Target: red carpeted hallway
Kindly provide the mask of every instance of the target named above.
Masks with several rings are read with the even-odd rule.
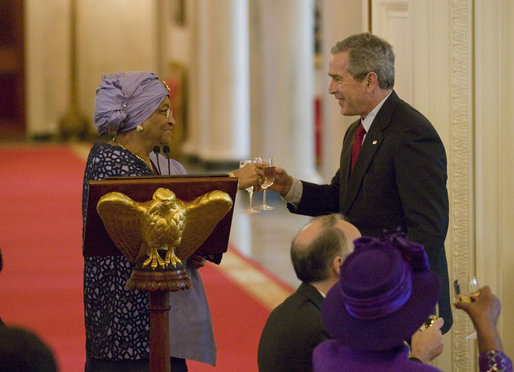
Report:
[[[23,326],[34,331],[51,346],[56,356],[61,371],[82,371],[85,360],[82,291],[82,267],[81,238],[82,230],[81,207],[82,175],[85,162],[66,146],[32,146],[14,147],[0,147],[0,243],[5,267],[0,274],[0,316],[6,324]],[[190,371],[257,371],[256,355],[259,336],[270,309],[250,294],[215,265],[208,265],[202,272],[214,322],[214,328],[218,349],[218,362],[215,368],[201,363],[189,362]]]

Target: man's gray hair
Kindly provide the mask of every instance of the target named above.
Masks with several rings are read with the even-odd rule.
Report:
[[[361,33],[350,36],[336,43],[331,50],[332,55],[344,52],[349,52],[349,65],[348,69],[355,80],[362,81],[369,72],[373,72],[377,75],[380,88],[385,89],[392,89],[394,85],[394,80],[395,74],[394,65],[395,59],[392,47],[388,42],[370,33]]]

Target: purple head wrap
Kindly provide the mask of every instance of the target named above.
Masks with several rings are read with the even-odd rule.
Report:
[[[102,76],[100,84],[96,92],[94,122],[100,135],[107,134],[113,132],[126,132],[133,129],[138,125],[144,122],[152,113],[156,111],[164,97],[170,94],[166,85],[152,72],[139,72],[135,71],[125,73],[120,71],[119,73],[110,74]]]

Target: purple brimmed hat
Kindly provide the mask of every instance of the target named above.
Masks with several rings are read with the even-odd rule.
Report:
[[[381,238],[361,237],[355,241],[355,250],[345,260],[341,268],[339,281],[328,293],[322,305],[322,321],[329,335],[349,347],[360,350],[381,351],[390,349],[409,339],[434,310],[440,293],[440,286],[438,276],[430,270],[427,255],[422,245],[409,241],[400,233],[395,233]]]
[[[138,125],[143,123],[150,115],[156,111],[162,101],[169,93],[169,88],[152,72],[131,71],[126,73],[120,72],[101,76],[101,81],[97,89],[95,101],[94,123],[100,135],[111,133],[124,132],[134,129]]]

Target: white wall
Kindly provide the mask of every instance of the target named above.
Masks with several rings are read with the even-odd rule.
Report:
[[[476,245],[477,277],[482,278],[483,284],[488,284],[503,302],[503,315],[500,328],[505,350],[512,358],[514,354],[514,279],[514,254],[513,245],[514,233],[512,227],[514,223],[514,175],[512,143],[514,142],[514,76],[512,67],[514,63],[514,27],[512,23],[514,4],[510,0],[498,1],[475,0],[475,7],[475,45],[475,75],[476,149],[475,158],[476,176],[475,183],[477,192],[476,205]]]

